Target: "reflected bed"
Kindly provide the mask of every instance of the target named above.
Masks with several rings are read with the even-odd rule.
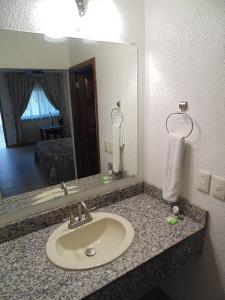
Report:
[[[69,138],[64,138],[48,140],[41,141],[36,143],[35,150],[35,159],[36,161],[44,172],[51,180],[53,184],[59,183],[61,181],[66,181],[71,180],[75,178],[74,167],[73,151],[72,142],[72,137],[67,137]]]

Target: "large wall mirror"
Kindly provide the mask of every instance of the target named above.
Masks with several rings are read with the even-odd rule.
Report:
[[[106,184],[122,178],[136,175],[137,171],[137,51],[136,46],[132,45],[90,41],[72,38],[68,38],[61,41],[51,40],[40,34],[0,30],[0,182],[0,212],[4,213],[11,209],[15,209],[44,201],[50,200],[63,194],[61,187],[61,182],[65,182],[68,187],[68,192],[72,193],[99,184]]]

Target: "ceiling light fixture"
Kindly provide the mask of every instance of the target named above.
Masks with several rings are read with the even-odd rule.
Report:
[[[84,16],[87,10],[88,4],[88,0],[75,0],[77,5],[80,17]]]

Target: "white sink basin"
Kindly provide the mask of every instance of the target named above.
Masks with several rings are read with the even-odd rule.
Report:
[[[47,244],[46,249],[47,255],[50,261],[57,266],[65,269],[76,270],[82,270],[94,268],[109,263],[119,257],[126,251],[133,241],[134,233],[132,225],[124,218],[115,214],[98,212],[100,213],[92,213],[93,221],[74,229],[68,229],[68,221],[55,230],[49,238]]]

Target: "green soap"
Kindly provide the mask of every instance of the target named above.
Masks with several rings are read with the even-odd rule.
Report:
[[[102,176],[102,178],[105,182],[105,180],[109,180],[109,177],[107,176]]]
[[[176,217],[173,217],[171,216],[167,218],[167,222],[172,225],[176,224],[178,221]]]
[[[102,182],[105,184],[107,184],[111,182],[107,180],[106,180]]]

